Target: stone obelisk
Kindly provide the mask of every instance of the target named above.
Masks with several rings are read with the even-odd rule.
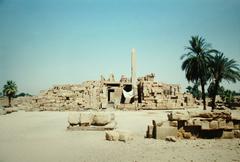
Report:
[[[131,79],[133,91],[134,98],[134,102],[136,100],[137,92],[137,83],[136,68],[136,50],[133,48],[131,51]]]

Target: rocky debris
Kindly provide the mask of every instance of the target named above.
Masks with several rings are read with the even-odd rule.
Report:
[[[167,141],[172,142],[176,142],[177,141],[176,137],[172,136],[168,136],[164,139]]]
[[[118,141],[119,139],[119,133],[116,131],[106,131],[105,134],[106,140],[111,141]]]
[[[133,140],[133,133],[128,131],[118,131],[119,135],[119,141],[127,142],[128,141]]]
[[[19,111],[18,110],[18,108],[5,108],[5,110],[7,114],[11,113]]]
[[[236,133],[235,137],[238,136],[238,130],[240,130],[240,121],[237,115],[232,115],[231,111],[224,111],[217,110],[212,112],[208,111],[192,112],[185,111],[181,112],[175,111],[177,112],[172,112],[168,114],[168,121],[164,121],[158,122],[155,119],[153,122],[153,129],[150,129],[150,126],[148,126],[147,133],[146,137],[150,138],[163,139],[167,136],[176,136],[183,139],[192,139],[193,137],[212,138],[233,138]]]
[[[115,116],[113,113],[99,112],[94,112],[96,113],[90,112],[70,112],[68,116],[68,122],[69,124],[68,129],[71,130],[100,130],[98,131],[107,130],[112,130],[116,128],[117,124],[117,123],[115,120]]]
[[[78,125],[79,123],[79,119],[80,113],[78,112],[71,112],[70,114],[69,112],[68,119],[68,123],[71,125]]]
[[[236,130],[232,131],[234,132],[234,137],[236,138],[240,138],[240,130]]]
[[[134,133],[127,131],[120,130],[116,131],[107,131],[105,132],[105,136],[106,140],[111,141],[120,141],[127,142],[134,139],[133,134]]]
[[[142,78],[139,78],[137,84],[137,90],[141,94],[139,98],[142,101],[136,105],[131,102],[130,98],[128,103],[125,98],[123,94],[125,88],[131,84],[128,79],[122,79],[119,81],[114,80],[114,75],[111,75],[109,79],[105,80],[102,76],[100,80],[90,81],[86,81],[81,84],[74,84],[58,85],[54,86],[46,91],[42,91],[38,96],[26,97],[19,97],[14,100],[14,104],[15,106],[23,108],[28,111],[32,111],[38,109],[41,111],[63,111],[67,110],[76,111],[90,109],[98,110],[99,109],[104,109],[109,107],[109,105],[113,104],[113,107],[120,109],[131,109],[135,110],[140,109],[179,109],[197,107],[197,102],[190,93],[180,93],[180,85],[174,84],[166,84],[154,81],[154,75],[150,74]]]

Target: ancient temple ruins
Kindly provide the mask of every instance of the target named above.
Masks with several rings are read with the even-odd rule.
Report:
[[[180,93],[180,85],[176,84],[167,84],[158,82],[154,80],[155,74],[149,74],[145,76],[137,78],[136,69],[137,71],[136,62],[136,53],[135,49],[132,49],[131,54],[131,77],[130,79],[123,75],[120,80],[116,80],[112,73],[108,79],[105,79],[102,75],[100,80],[90,81],[86,81],[81,84],[69,85],[59,85],[52,88],[46,91],[41,92],[40,95],[32,97],[18,99],[16,106],[20,106],[25,107],[30,109],[34,108],[38,108],[42,110],[70,110],[93,109],[103,109],[107,108],[124,109],[131,109],[135,110],[140,109],[172,109],[192,107],[196,107],[196,102],[192,95],[187,93]]]

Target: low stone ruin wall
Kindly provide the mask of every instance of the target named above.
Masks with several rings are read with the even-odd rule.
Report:
[[[68,116],[68,124],[69,122],[68,130],[92,130],[97,131],[108,130],[112,130],[116,128],[117,124],[117,123],[115,120],[115,115],[114,113],[98,112],[70,112]]]
[[[233,114],[228,111],[222,111],[208,112],[204,111],[200,112],[190,112],[184,111],[182,112],[175,112],[168,114],[168,121],[160,121],[153,120],[152,125],[149,125],[146,134],[146,138],[165,139],[169,137],[169,136],[174,137],[189,139],[202,138],[240,138],[240,114]]]

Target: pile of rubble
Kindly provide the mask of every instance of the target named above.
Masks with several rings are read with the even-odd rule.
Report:
[[[0,115],[4,115],[9,114],[15,112],[19,111],[18,110],[17,108],[4,108],[0,107]]]
[[[69,122],[68,130],[86,130],[90,131],[91,130],[95,131],[112,130],[116,128],[117,124],[117,123],[115,120],[115,115],[114,113],[98,112],[70,112],[68,116],[68,124]]]
[[[148,126],[146,134],[146,138],[165,139],[171,137],[175,137],[188,139],[203,138],[240,138],[240,114],[234,114],[228,111],[220,111],[208,112],[204,111],[200,112],[193,112],[184,111],[180,112],[172,112],[168,114],[168,121],[159,121],[153,120],[153,124]]]
[[[100,81],[88,81],[81,84],[69,85],[63,85],[55,86],[52,88],[44,92],[44,91],[40,93],[40,95],[32,97],[25,97],[17,98],[15,102],[15,106],[22,107],[29,111],[37,109],[37,110],[44,111],[46,110],[51,111],[77,110],[81,110],[84,108],[94,108],[92,109],[101,107],[101,105],[105,100],[104,96],[102,94]]]
[[[38,96],[28,97],[20,97],[16,98],[13,105],[28,111],[38,110],[43,111],[61,111],[70,110],[74,111],[90,109],[114,108],[119,109],[137,110],[140,109],[178,109],[198,107],[199,103],[191,94],[185,93],[180,93],[180,85],[174,84],[166,84],[154,81],[154,74],[146,75],[145,77],[139,78],[134,89],[133,83],[129,82],[129,79],[122,77],[120,81],[116,81],[113,74],[106,80],[102,75],[101,80],[83,82],[82,84],[71,84],[61,85],[55,86],[46,91],[42,91]]]

